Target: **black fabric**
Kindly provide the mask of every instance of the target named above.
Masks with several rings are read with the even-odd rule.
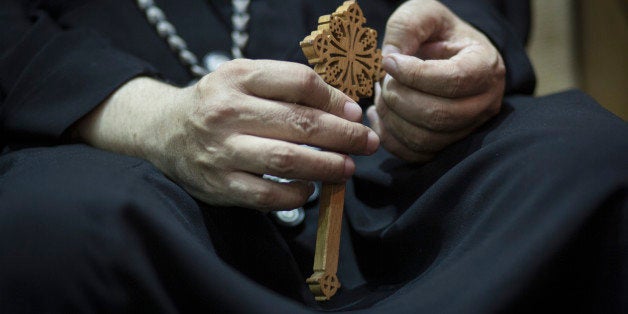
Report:
[[[200,205],[146,162],[79,145],[26,149],[0,157],[0,244],[3,252],[0,271],[0,311],[104,311],[187,312],[197,307],[211,311],[294,313],[320,308],[402,313],[527,312],[544,310],[622,312],[626,310],[628,233],[627,226],[628,149],[626,124],[605,111],[585,95],[573,92],[539,99],[524,97],[509,97],[501,114],[478,132],[444,151],[435,161],[420,167],[402,162],[381,150],[375,156],[356,158],[358,172],[348,187],[339,274],[344,286],[330,303],[317,305],[302,282],[311,270],[317,215],[315,206],[308,207],[305,225],[295,229],[276,227],[268,217],[256,211],[232,208],[208,208]]]
[[[7,96],[2,101],[0,120],[3,132],[10,142],[17,146],[27,143],[36,145],[58,140],[66,129],[96,106],[117,88],[132,77],[142,74],[148,75],[153,72],[147,63],[119,50],[113,48],[98,34],[88,28],[64,30],[52,20],[49,15],[38,10],[32,18],[32,25],[24,31],[24,35],[16,44],[5,51],[0,62],[0,85]],[[5,25],[9,31],[14,31],[10,25]]]
[[[489,0],[490,3],[502,13],[518,36],[524,45],[528,42],[531,25],[531,6],[530,1],[502,0]]]
[[[405,163],[381,149],[372,157],[355,157],[357,172],[348,185],[339,270],[343,288],[329,303],[316,303],[304,283],[312,268],[318,204],[307,206],[305,223],[297,228],[279,227],[263,213],[239,208],[212,208],[198,202],[144,160],[109,153],[83,145],[64,143],[63,132],[125,81],[137,75],[153,75],[182,86],[192,79],[131,1],[9,1],[0,10],[0,73],[2,140],[9,144],[0,158],[0,313],[35,312],[230,312],[299,313],[319,310],[404,313],[569,312],[628,312],[628,127],[586,95],[575,91],[541,98],[519,95],[532,91],[534,76],[520,40],[497,10],[481,1],[444,1],[453,11],[487,34],[500,50],[509,69],[507,94],[500,114],[475,133],[443,151],[435,160],[422,166]],[[334,9],[337,1],[259,1],[252,1],[251,41],[245,53],[252,58],[269,58],[305,62],[296,43],[313,28],[317,17]],[[162,1],[157,1],[197,56],[212,50],[229,50],[228,23],[230,12],[221,1]],[[383,34],[384,23],[399,1],[361,1],[369,22]]]
[[[481,0],[471,1],[449,0],[443,0],[442,2],[447,5],[460,17],[484,33],[490,39],[500,52],[505,62],[507,71],[506,78],[505,94],[532,94],[535,88],[536,80],[532,66],[525,52],[523,41],[526,40],[521,38],[522,34],[506,21],[504,16],[499,12],[499,8],[491,5],[486,1]],[[518,13],[522,14],[517,20],[530,20],[529,10],[524,10]],[[513,3],[508,2],[510,7],[525,1],[512,1]],[[501,6],[506,6],[501,1],[494,1]]]
[[[8,145],[14,149],[63,143],[65,130],[101,102],[120,85],[138,75],[154,76],[179,86],[187,85],[193,78],[151,26],[133,1],[35,1],[5,0],[6,4],[0,10],[0,78],[0,145]],[[244,53],[252,59],[274,59],[306,63],[297,43],[316,26],[318,16],[329,13],[337,7],[337,1],[254,1],[251,5],[250,40]],[[446,0],[445,4],[462,17],[481,30],[494,42],[502,54],[507,68],[506,94],[530,94],[533,90],[535,81],[533,71],[518,37],[496,8],[489,5],[484,1]],[[230,9],[222,3],[193,0],[157,1],[179,33],[187,42],[191,51],[201,57],[210,51],[230,51]],[[369,25],[383,35],[387,19],[401,1],[367,1],[361,4]]]

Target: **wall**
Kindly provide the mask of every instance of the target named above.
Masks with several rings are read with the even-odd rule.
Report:
[[[628,121],[628,3],[624,0],[583,0],[579,1],[561,0],[533,0],[533,26],[528,50],[538,76],[537,95],[543,95],[571,88],[582,88],[607,108]]]

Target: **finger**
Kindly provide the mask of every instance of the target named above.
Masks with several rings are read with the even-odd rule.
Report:
[[[229,76],[240,74],[246,76],[241,81],[241,87],[248,93],[263,98],[272,99],[290,103],[296,103],[318,109],[355,122],[361,121],[362,111],[359,105],[343,93],[327,84],[310,68],[304,65],[294,63],[268,60],[236,60],[219,68]]]
[[[228,187],[231,201],[233,205],[265,211],[284,210],[297,208],[303,205],[314,190],[314,187],[309,182],[299,181],[292,181],[288,183],[280,183],[269,180],[265,180],[258,176],[243,172],[232,172],[227,175],[225,179]]]
[[[366,113],[367,115],[368,122],[372,129],[379,135],[380,139],[381,140],[383,132],[382,128],[381,121],[377,116],[376,110],[374,105],[373,105],[369,107],[368,108]]]
[[[383,61],[383,67],[389,74],[402,83],[415,89],[438,96],[452,98],[464,97],[479,94],[489,89],[496,78],[504,75],[500,65],[499,58],[488,57],[482,53],[483,49],[478,46],[472,46],[463,49],[456,55],[449,59],[441,60],[422,60],[416,57],[399,54],[388,54]]]
[[[420,47],[418,52],[415,56],[421,59],[425,60],[429,60],[448,59],[454,56],[464,48],[464,46],[461,42],[445,41],[436,41],[434,42],[429,42],[423,43]]]
[[[383,83],[382,100],[390,110],[410,123],[431,130],[441,132],[451,132],[466,129],[476,121],[482,117],[489,117],[496,113],[497,107],[491,101],[491,94],[489,93],[457,99],[452,99],[436,96],[416,90],[405,85],[390,76],[386,76]]]
[[[387,132],[395,138],[400,143],[411,151],[419,153],[434,153],[443,149],[453,143],[463,138],[471,132],[471,129],[465,129],[455,132],[437,132],[414,125],[409,123],[395,113],[389,110],[385,103],[381,102],[376,105],[376,111],[379,118],[386,127]]]
[[[400,158],[408,161],[422,163],[431,160],[434,156],[433,154],[424,152],[415,152],[410,150],[389,133],[383,125],[376,111],[375,106],[370,106],[367,111],[367,116],[371,125],[380,137],[382,145],[386,150]]]
[[[317,109],[288,103],[247,96],[243,100],[247,105],[245,110],[249,110],[248,114],[239,114],[238,119],[233,123],[238,123],[238,129],[248,132],[247,134],[276,139],[301,144],[305,144],[343,153],[365,155],[372,154],[377,148],[379,144],[379,139],[373,131],[360,123],[351,122]]]
[[[422,43],[427,41],[431,38],[440,37],[439,35],[452,27],[452,22],[453,14],[445,7],[441,4],[435,1],[426,3],[424,2],[408,1],[402,5],[392,14],[387,23],[383,44],[383,56],[392,53],[400,53],[410,55],[415,55]]]
[[[315,150],[298,145],[282,141],[246,135],[240,135],[229,138],[227,145],[231,146],[231,150],[236,152],[232,157],[232,163],[240,170],[256,174],[269,174],[284,178],[331,182],[344,182],[352,176],[355,170],[355,163],[347,156],[335,153]]]

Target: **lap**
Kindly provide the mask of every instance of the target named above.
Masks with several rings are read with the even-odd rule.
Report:
[[[622,228],[619,219],[614,224],[607,218],[621,218],[625,208],[628,150],[626,125],[579,92],[541,98],[515,97],[506,99],[503,111],[483,128],[442,152],[434,161],[421,166],[406,163],[381,150],[371,157],[356,157],[357,173],[348,184],[346,204],[347,221],[344,231],[339,275],[348,279],[346,288],[336,297],[339,305],[355,302],[353,307],[364,307],[380,301],[373,309],[413,312],[422,307],[427,312],[504,310],[533,287],[564,288],[575,280],[558,283],[550,280],[534,285],[534,278],[561,259],[571,267],[563,276],[598,271],[591,259],[606,260],[608,251],[617,250],[619,245],[612,241],[602,253],[593,250]],[[202,217],[198,203],[146,161],[104,152],[81,144],[18,151],[0,156],[0,247],[29,250],[27,241],[39,241],[38,249],[47,246],[58,252],[85,244],[103,248],[117,233],[122,235],[109,253],[131,239],[142,239],[147,243],[164,243],[157,264],[161,272],[175,270],[180,279],[159,275],[175,286],[183,280],[195,289],[181,289],[193,297],[178,298],[188,304],[215,302],[229,309],[302,309],[287,299],[276,297],[260,286],[252,285],[207,252],[210,239],[231,265],[259,283],[305,303],[309,302],[300,272],[311,269],[317,209],[311,207],[304,227],[283,233],[283,240],[264,215],[240,209],[211,211]],[[221,285],[237,294],[244,293],[255,298],[238,301],[223,298]],[[45,250],[36,256],[78,265]],[[201,240],[203,252],[197,253],[188,246]],[[573,276],[587,284],[592,282],[590,276]],[[168,267],[172,261],[187,267]],[[605,272],[619,271],[617,264]],[[58,244],[75,239],[74,245]],[[70,259],[78,252],[65,252]],[[139,245],[145,253],[153,250]],[[458,291],[471,291],[460,296]],[[194,292],[207,291],[204,296]]]
[[[266,217],[251,210],[214,208],[199,203],[149,163],[140,159],[110,153],[82,145],[61,146],[25,149],[0,156],[0,251],[9,253],[0,256],[0,291],[11,291],[0,296],[0,308],[18,311],[87,311],[104,310],[114,312],[138,311],[163,312],[192,311],[197,306],[218,311],[222,306],[247,312],[257,309],[283,308],[293,312],[298,309],[290,299],[281,299],[267,289],[254,283],[228,264],[233,265],[251,278],[270,281],[262,283],[284,291],[302,282],[293,275],[281,277],[293,263]],[[234,295],[249,293],[252,302],[240,302],[221,298],[225,290]],[[307,287],[298,287],[285,293],[291,295],[305,293]],[[239,256],[240,252],[248,252],[249,256]]]
[[[574,91],[540,98],[519,96],[506,99],[501,113],[476,132],[444,150],[432,161],[423,165],[412,164],[401,160],[381,149],[373,156],[355,157],[357,169],[351,185],[360,200],[375,207],[383,207],[388,204],[398,208],[406,208],[411,205],[425,193],[437,190],[444,195],[458,195],[467,190],[465,195],[471,196],[482,190],[490,195],[503,192],[510,186],[512,192],[522,192],[528,196],[535,196],[534,189],[569,187],[581,183],[593,184],[592,180],[612,185],[621,183],[628,169],[625,161],[628,157],[628,126],[625,122],[603,109],[584,93]],[[378,220],[382,227],[391,221]],[[481,189],[486,182],[486,189]]]
[[[0,212],[4,215],[28,215],[36,217],[58,217],[62,219],[76,218],[81,216],[94,218],[100,215],[125,215],[125,210],[139,212],[148,211],[155,216],[166,216],[170,219],[177,221],[191,232],[201,235],[200,214],[197,202],[149,163],[144,160],[107,152],[84,145],[77,144],[52,147],[45,147],[25,149],[0,156]]]
[[[412,298],[435,307],[422,309],[428,311],[438,308],[445,312],[504,310],[528,293],[539,275],[548,275],[533,286],[538,298],[548,298],[554,289],[554,304],[573,298],[583,291],[591,292],[609,285],[620,285],[621,279],[594,281],[595,276],[607,276],[622,271],[615,261],[626,257],[612,254],[626,249],[617,238],[621,233],[626,241],[626,227],[619,223],[627,217],[628,155],[628,128],[625,123],[603,109],[587,96],[577,91],[540,98],[514,97],[506,99],[502,112],[474,134],[446,149],[430,163],[423,165],[408,164],[381,150],[374,157],[356,157],[357,174],[349,185],[346,204],[347,216],[353,229],[358,263],[367,280],[382,283],[405,282],[404,288],[382,303],[382,308],[397,308]],[[596,299],[610,309],[617,309],[620,292],[626,288]],[[575,306],[594,300],[590,299],[571,303]],[[601,267],[605,262],[615,267]],[[457,291],[468,291],[459,296]]]

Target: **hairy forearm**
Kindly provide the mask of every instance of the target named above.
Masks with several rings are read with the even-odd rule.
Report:
[[[145,77],[138,77],[128,82],[121,87],[106,100],[76,124],[72,130],[74,135],[81,140],[95,147],[119,153],[148,159],[158,151],[163,139],[167,136],[169,126],[161,116],[173,113],[173,108],[181,94],[179,88]]]

